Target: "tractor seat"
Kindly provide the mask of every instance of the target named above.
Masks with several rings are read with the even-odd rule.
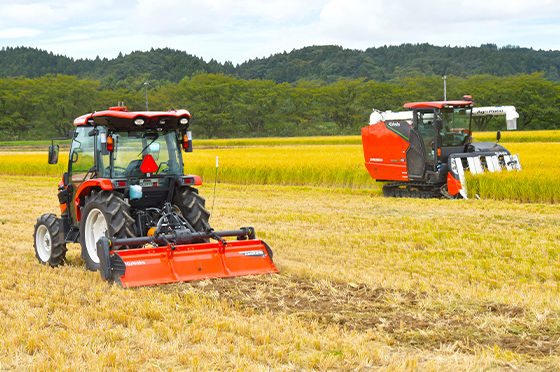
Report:
[[[127,167],[126,171],[126,175],[129,177],[138,177],[143,175],[142,171],[140,169],[143,160],[141,159],[138,159],[131,161]]]

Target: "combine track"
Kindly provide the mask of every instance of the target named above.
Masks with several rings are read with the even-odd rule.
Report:
[[[390,183],[383,186],[383,193],[385,197],[406,198],[424,198],[422,199],[439,198],[446,195],[442,194],[441,185],[431,185],[420,182],[397,182],[393,183]]]

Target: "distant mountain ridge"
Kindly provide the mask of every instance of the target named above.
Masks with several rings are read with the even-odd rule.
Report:
[[[221,73],[245,79],[263,79],[291,83],[301,80],[319,80],[331,82],[344,78],[374,80],[380,82],[395,81],[406,77],[451,75],[463,77],[485,74],[496,76],[505,76],[543,72],[546,79],[560,83],[560,51],[547,51],[509,46],[499,48],[494,44],[486,44],[479,47],[443,47],[426,44],[403,44],[398,46],[386,46],[361,50],[346,49],[338,46],[312,46],[250,60],[235,66],[230,62],[222,63],[212,60],[207,62],[186,52],[168,48],[151,50],[146,52],[138,51],[112,59],[75,59],[34,48],[24,47],[3,47],[0,51],[0,78],[15,77],[35,78],[49,74],[62,74],[103,81],[117,82],[128,79],[177,83],[183,78],[205,73]]]

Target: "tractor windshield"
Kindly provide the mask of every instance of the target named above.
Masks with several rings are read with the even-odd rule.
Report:
[[[112,164],[112,173],[111,178],[124,177],[146,177],[146,174],[142,172],[140,168],[147,155],[151,155],[158,167],[156,172],[152,173],[151,176],[166,175],[183,175],[181,154],[177,145],[176,136],[174,132],[163,133],[159,132],[150,133],[142,132],[113,132],[111,136],[114,142],[114,146]]]
[[[456,108],[452,109],[441,109],[441,117],[443,121],[443,128],[440,133],[442,140],[442,147],[461,146],[466,144],[470,138],[471,134],[470,128],[471,108]]]

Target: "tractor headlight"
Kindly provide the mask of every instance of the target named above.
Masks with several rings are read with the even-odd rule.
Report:
[[[179,123],[182,125],[185,125],[189,123],[189,118],[185,117],[183,117],[179,119]]]
[[[138,126],[140,126],[144,124],[145,123],[144,119],[140,118],[138,118],[134,120],[134,124]]]

